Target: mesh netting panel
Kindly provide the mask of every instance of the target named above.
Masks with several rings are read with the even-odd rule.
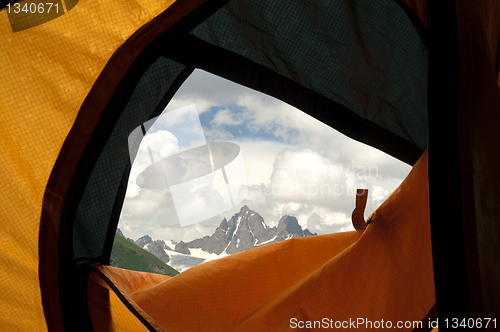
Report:
[[[128,145],[128,137],[131,131],[148,119],[160,102],[173,82],[185,67],[185,66],[166,58],[162,57],[152,64],[141,78],[97,161],[86,187],[76,213],[74,224],[73,235],[74,258],[85,257],[96,257],[101,256],[116,195],[129,158]]]
[[[346,107],[356,114],[409,141],[424,150],[427,146],[427,51],[420,37],[403,9],[394,1],[355,0],[319,1],[253,0],[249,1],[233,0],[192,31],[192,35],[212,44],[234,52],[270,69]]]

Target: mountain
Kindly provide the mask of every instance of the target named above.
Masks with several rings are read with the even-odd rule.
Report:
[[[150,236],[146,235],[138,239],[135,243],[176,269],[181,271],[205,261],[215,259],[259,246],[289,239],[316,235],[307,230],[303,230],[295,217],[286,215],[281,217],[276,227],[269,227],[260,215],[245,205],[228,221],[224,218],[219,226],[211,236],[207,236],[186,243],[182,241],[178,242],[158,240],[153,241]]]
[[[165,243],[163,240],[155,240],[157,241],[152,241],[148,243],[147,248],[146,250],[151,253],[157,257],[165,263],[169,263],[170,259],[168,255],[165,251],[165,249],[169,249],[169,248]]]
[[[220,255],[224,253],[231,254],[242,251],[262,245],[293,238],[316,235],[307,230],[303,231],[296,218],[292,216],[283,216],[279,221],[277,227],[269,227],[258,213],[249,209],[246,205],[228,221],[224,218],[214,234],[187,243],[188,248],[198,248],[210,254]]]
[[[119,229],[118,229],[114,239],[110,265],[126,269],[168,275],[173,276],[179,273],[179,272],[159,259],[159,258],[136,245],[125,238]]]
[[[140,238],[136,241],[135,242],[136,245],[142,248],[147,244],[148,244],[154,241],[152,239],[149,235],[146,235]]]
[[[182,241],[175,245],[175,249],[174,251],[187,255],[191,255],[191,253],[187,244]]]
[[[135,243],[135,241],[134,240],[130,238],[126,238],[119,228],[117,228],[116,233],[124,238],[125,238],[129,241],[133,243]],[[141,245],[140,247],[142,247]]]

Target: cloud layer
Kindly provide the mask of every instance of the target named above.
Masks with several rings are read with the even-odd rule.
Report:
[[[248,194],[245,200],[222,214],[191,226],[181,227],[169,188],[159,190],[145,189],[138,186],[134,179],[151,163],[149,154],[139,151],[131,172],[128,189],[119,226],[126,236],[136,239],[145,234],[166,240],[189,241],[212,233],[224,217],[229,218],[245,204],[260,214],[269,225],[276,225],[281,216],[286,214],[295,216],[303,228],[320,234],[353,229],[349,220],[354,206],[356,188],[365,188],[369,190],[369,198],[365,214],[366,217],[376,209],[401,182],[410,170],[409,166],[382,152],[361,143],[354,141],[304,113],[278,100],[204,72],[197,69],[179,90],[167,107],[164,114],[195,103],[204,137],[194,130],[196,119],[183,119],[180,115],[168,121],[159,121],[153,125],[147,137],[153,147],[153,157],[159,160],[177,151],[188,149],[202,144],[204,139],[209,142],[218,141],[234,142],[240,146],[248,185]],[[191,208],[199,214],[207,203],[201,194],[193,197]],[[187,137],[196,137],[186,144]]]

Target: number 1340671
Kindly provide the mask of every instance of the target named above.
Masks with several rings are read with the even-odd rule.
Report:
[[[486,328],[490,327],[497,328],[497,318],[476,318],[478,319],[470,318],[466,319],[466,318],[462,319],[456,318],[447,318],[442,320],[442,325],[443,323],[445,328]]]
[[[25,3],[21,3],[17,2],[12,5],[10,4],[7,5],[7,9],[8,13],[27,13],[25,14],[32,13],[32,14],[39,13],[59,13],[62,8],[60,8],[58,3],[29,3],[31,4]]]

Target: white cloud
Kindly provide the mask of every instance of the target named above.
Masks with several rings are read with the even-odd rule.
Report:
[[[329,135],[329,142],[330,146],[343,135],[337,132],[332,132],[331,128],[319,121],[294,107],[269,96],[261,94],[256,96],[246,94],[240,96],[237,102],[238,105],[244,105],[248,110],[245,120],[247,121],[247,125],[255,131],[262,129],[273,134],[275,136],[294,143],[298,143],[306,141],[315,144],[325,145],[326,142],[314,139],[325,135]]]
[[[165,112],[169,112],[180,108],[195,104],[199,114],[208,111],[211,107],[216,105],[214,103],[207,100],[198,96],[177,96],[172,99],[166,107]]]
[[[209,129],[205,127],[203,129],[207,141],[234,141],[234,135],[229,132],[222,129],[218,127],[213,127]]]
[[[167,111],[174,110],[180,107],[195,104],[200,114],[206,112],[213,106],[219,106],[229,104],[235,104],[242,95],[259,95],[259,93],[251,89],[214,75],[209,74],[202,70],[196,69],[183,84],[167,107]]]
[[[152,151],[153,155],[157,157],[156,161],[157,160],[167,157],[179,151],[179,147],[178,140],[171,132],[164,130],[159,130],[159,131],[146,135],[143,140],[147,148],[148,148]]]
[[[245,169],[247,173],[248,185],[258,185],[262,184],[269,185],[273,171],[273,167],[276,156],[282,151],[288,148],[292,147],[292,145],[275,141],[261,140],[254,140],[247,139],[243,140],[234,140],[234,142],[240,146],[245,164]]]
[[[280,216],[287,214],[296,216],[303,227],[314,227],[316,232],[325,233],[332,231],[351,229],[350,216],[355,205],[355,194],[357,188],[365,188],[369,190],[369,197],[365,217],[372,213],[395,188],[402,179],[381,179],[374,167],[367,167],[354,165],[341,156],[335,160],[331,160],[320,153],[309,148],[293,150],[287,147],[280,152],[274,155],[273,168],[269,182],[259,186],[254,182],[247,199],[248,205],[255,208],[267,220],[278,220]],[[317,217],[309,220],[313,214]],[[381,187],[379,183],[383,183],[385,187]]]
[[[238,125],[242,123],[243,123],[243,119],[236,119],[235,115],[229,110],[227,109],[222,109],[224,110],[219,110],[215,115],[213,119],[210,123],[219,126],[224,124],[225,125],[233,125],[231,126]]]
[[[126,194],[126,198],[131,198],[139,195],[139,187],[136,180],[140,173],[153,164],[152,163],[151,156],[153,157],[153,161],[159,161],[165,157],[170,155],[179,150],[178,139],[168,131],[160,130],[161,131],[146,135],[142,140],[130,172],[127,190]]]

